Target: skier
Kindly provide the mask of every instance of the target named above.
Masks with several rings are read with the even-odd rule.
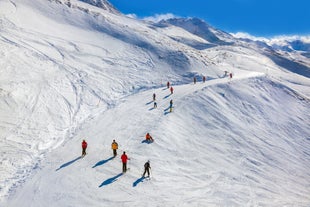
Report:
[[[111,149],[112,147],[114,157],[118,156],[117,155],[118,144],[114,139],[111,145]]]
[[[203,77],[203,82],[207,81],[206,80],[206,77],[204,75]]]
[[[170,107],[169,105],[170,112],[172,112],[173,102],[172,98],[170,101]]]
[[[170,91],[172,95],[174,90],[172,86],[171,85],[170,90]]]
[[[157,94],[153,93],[153,101],[157,100],[156,99],[156,95]]]
[[[153,142],[154,141],[152,137],[148,132],[145,136],[147,142]]]
[[[157,104],[155,100],[154,103],[154,108],[157,108]]]
[[[194,78],[194,83],[195,85],[197,80],[195,76]]]
[[[130,160],[126,154],[125,151],[124,151],[121,157],[122,163],[122,171],[124,174],[127,170],[127,160]]]
[[[232,75],[234,74],[230,73],[229,75],[230,79],[232,79]]]
[[[170,82],[168,80],[167,85],[168,90],[170,86]]]
[[[148,175],[147,177],[150,177],[150,167],[151,169],[150,165],[150,161],[148,160],[144,165],[144,172],[142,176],[143,177],[145,177],[146,172]]]
[[[82,156],[83,158],[86,154],[87,143],[84,139],[82,142]]]

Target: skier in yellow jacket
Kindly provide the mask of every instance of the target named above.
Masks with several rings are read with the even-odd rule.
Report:
[[[116,157],[117,154],[118,144],[114,139],[111,145],[111,149],[112,147],[114,157]]]

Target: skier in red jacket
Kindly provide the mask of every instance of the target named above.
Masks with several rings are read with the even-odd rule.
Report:
[[[83,139],[82,146],[82,156],[83,158],[86,154],[87,142],[84,140]]]
[[[207,81],[206,80],[206,76],[203,76],[203,82]]]
[[[122,170],[124,174],[127,170],[127,160],[130,160],[126,154],[125,151],[124,151],[121,157],[122,162],[123,166],[123,170]]]
[[[172,86],[171,85],[170,90],[170,91],[172,95],[174,90]]]

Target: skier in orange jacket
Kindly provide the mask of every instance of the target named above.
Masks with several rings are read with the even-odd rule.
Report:
[[[146,141],[151,142],[153,142],[154,141],[152,137],[148,132],[145,137],[146,139]]]

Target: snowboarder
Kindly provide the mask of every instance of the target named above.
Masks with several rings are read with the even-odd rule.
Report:
[[[167,85],[168,90],[170,86],[170,82],[168,80]]]
[[[118,144],[114,139],[111,145],[111,147],[113,151],[113,156],[116,157],[117,155]]]
[[[157,104],[154,100],[154,108],[157,108]]]
[[[148,175],[147,177],[150,177],[150,167],[151,169],[150,165],[150,161],[148,160],[144,165],[144,172],[142,176],[143,177],[145,177],[146,172]]]
[[[153,142],[154,141],[152,137],[148,132],[145,136],[147,142]]]
[[[194,78],[194,83],[195,85],[197,80],[195,76]]]
[[[172,86],[171,85],[170,90],[170,91],[172,95],[174,90]]]
[[[156,99],[156,95],[157,94],[153,93],[153,101],[157,100]]]
[[[83,158],[86,154],[87,143],[84,139],[82,142],[82,156]]]
[[[127,170],[127,160],[130,160],[126,154],[125,151],[124,151],[121,157],[122,163],[122,171],[124,174]]]
[[[203,83],[205,83],[206,79],[205,75],[204,77],[203,75]]]

